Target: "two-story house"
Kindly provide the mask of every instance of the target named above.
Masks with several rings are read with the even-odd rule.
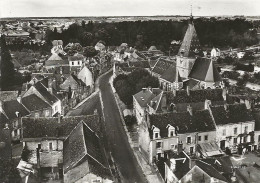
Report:
[[[57,113],[61,114],[62,112],[61,100],[55,95],[53,89],[53,85],[54,81],[50,80],[46,82],[48,83],[44,83],[45,80],[41,80],[33,85],[23,94],[23,98],[28,96],[34,94],[40,98],[52,107],[52,116],[59,114]]]
[[[80,123],[87,125],[93,134],[101,135],[100,120],[99,116],[95,115],[90,115],[88,116],[66,117],[47,117],[33,118],[29,117],[22,118],[22,139],[24,151],[22,157],[25,157],[26,161],[31,164],[37,169],[43,172],[42,176],[50,178],[50,177],[55,180],[63,178],[63,166],[66,161],[66,165],[71,163],[70,160],[74,160],[70,153],[65,156],[64,152],[73,152],[75,156],[78,152],[76,148],[80,148],[74,140],[76,146],[71,149],[66,142],[72,143],[68,140],[65,142],[63,141],[70,136]],[[81,176],[80,172],[73,175],[79,177]],[[71,156],[71,159],[66,159],[66,156]],[[77,166],[74,163],[73,166]],[[88,138],[89,141],[93,142]],[[78,137],[80,138],[80,134]]]
[[[200,143],[206,143],[215,141],[215,135],[216,131],[213,120],[208,110],[201,110],[193,111],[189,105],[186,112],[175,112],[147,115],[147,121],[143,121],[141,125],[139,125],[139,144],[140,148],[151,162],[156,159],[167,156],[167,151],[176,151],[180,148],[189,154],[194,154],[196,150],[196,146]]]
[[[245,104],[224,104],[226,105],[213,106],[209,106],[209,110],[214,120],[216,127],[216,141],[222,150],[227,147],[232,150],[236,150],[239,145],[248,148],[248,150],[252,150],[252,147],[254,143],[254,139],[255,121],[250,111],[246,108]]]
[[[144,118],[146,114],[147,105],[151,100],[157,96],[162,92],[161,89],[157,88],[143,88],[142,91],[139,92],[134,95],[133,96],[133,112],[136,117],[138,124],[142,123],[141,122]]]

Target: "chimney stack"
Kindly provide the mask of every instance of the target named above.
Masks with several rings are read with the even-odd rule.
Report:
[[[206,98],[205,102],[204,109],[209,109],[209,108],[211,105],[211,100],[207,100]]]
[[[186,91],[187,91],[187,95],[190,96],[190,88],[191,87],[187,86]]]
[[[17,98],[17,100],[21,105],[21,97],[20,94]]]
[[[193,113],[191,105],[188,105],[187,108],[188,113],[189,112],[192,117]]]
[[[142,88],[143,93],[145,93],[146,89],[147,88]]]
[[[40,147],[36,148],[36,152],[37,162],[37,168],[40,169],[40,148],[38,148]]]

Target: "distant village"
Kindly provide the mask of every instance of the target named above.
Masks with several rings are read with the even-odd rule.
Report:
[[[188,27],[182,40],[172,40],[171,45],[178,48],[178,54],[165,53],[152,44],[147,50],[139,50],[124,43],[117,46],[110,46],[100,39],[94,46],[94,56],[87,55],[81,43],[73,42],[64,45],[63,40],[53,39],[48,54],[37,52],[26,53],[26,59],[30,58],[30,64],[22,64],[23,58],[20,54],[24,51],[10,53],[15,70],[24,76],[29,76],[28,80],[14,91],[0,91],[0,160],[12,161],[17,171],[19,182],[96,183],[124,182],[126,175],[122,173],[122,166],[127,166],[118,155],[130,156],[137,162],[136,171],[140,170],[146,182],[186,183],[191,182],[225,183],[258,182],[260,173],[260,56],[259,52],[260,44],[249,46],[245,48],[233,48],[222,50],[215,47],[204,49],[201,45],[191,16],[188,22]],[[48,28],[62,32],[75,22],[51,22],[29,23],[18,21],[4,24],[8,31],[2,32],[7,46],[24,45],[46,45],[45,34]],[[133,89],[125,87],[127,77],[135,74],[137,71],[136,84],[141,80],[148,83],[144,86],[138,85]],[[118,144],[120,135],[126,140],[125,146]],[[118,127],[110,126],[114,120],[119,120]],[[150,86],[153,80],[159,83],[157,87]],[[131,104],[124,102],[126,98],[131,98]],[[145,78],[139,73],[149,73]],[[129,90],[136,91],[132,95]],[[126,148],[127,154],[122,154]]]

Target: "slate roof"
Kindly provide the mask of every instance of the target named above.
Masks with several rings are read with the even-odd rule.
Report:
[[[79,86],[85,86],[85,84],[82,80],[77,78],[78,77],[74,75],[70,75],[60,86],[62,90],[63,89],[65,90],[69,88],[70,85],[71,89],[78,89]]]
[[[46,61],[45,62],[45,66],[60,66],[69,65],[69,61],[67,60],[48,60]]]
[[[224,176],[211,165],[199,160],[196,160],[195,163],[195,165],[199,167],[200,168],[211,177],[213,177],[219,180],[221,180],[227,182],[228,182]]]
[[[157,62],[152,70],[152,72],[153,72],[159,75],[163,75],[166,70],[172,65],[174,64],[176,65],[173,61],[167,60],[163,58],[159,58]]]
[[[170,92],[164,92],[166,95],[167,100],[167,104],[171,104],[171,103],[175,104],[182,103],[190,103],[205,102],[206,98],[207,100],[216,101],[222,101],[224,100],[222,94],[222,89],[202,89],[198,90],[190,90],[189,93],[190,93],[189,96],[186,90],[182,90],[176,91],[176,97],[173,92],[169,91]]]
[[[189,23],[187,30],[184,37],[178,53],[178,55],[181,55],[181,52],[184,51],[183,57],[195,57],[195,53],[194,52],[197,48],[198,50],[200,49],[200,45],[199,40],[197,36],[197,34],[193,23]]]
[[[161,89],[157,88],[153,88],[149,89],[147,88],[137,93],[133,96],[141,107],[147,107],[147,104],[155,97],[159,94],[161,93]]]
[[[3,103],[3,105],[4,111],[9,120],[10,120],[14,119],[18,117],[16,114],[16,112],[19,112],[19,116],[21,117],[26,116],[30,114],[28,110],[20,103],[16,100],[10,100],[12,101],[7,101]]]
[[[49,104],[52,104],[56,102],[57,101],[59,100],[55,97],[55,96],[51,94],[43,84],[42,82],[38,82],[34,85],[33,85],[36,89],[46,100]]]
[[[161,76],[162,79],[164,79],[169,82],[173,83],[176,79],[176,65],[175,63],[170,65],[169,66],[167,70],[166,68],[166,70]]]
[[[73,61],[84,60],[84,56],[80,54],[76,54],[72,56],[69,56],[68,59],[69,61]]]
[[[222,80],[220,75],[212,60],[211,59],[198,57],[195,61],[195,62],[189,75],[189,78],[191,78],[202,81],[215,82],[221,81]]]
[[[34,94],[33,94],[22,98],[22,104],[30,111],[36,111],[48,108],[51,108],[51,106],[36,95]]]
[[[129,62],[129,66],[131,67],[146,68],[150,68],[149,62],[147,61],[138,61],[134,62]]]
[[[62,61],[63,59],[57,54],[52,54],[50,58],[49,57],[48,61]]]
[[[96,115],[90,115],[88,116],[82,116],[64,117],[60,119],[60,124],[58,121],[58,117],[48,117],[32,118],[28,117],[22,118],[23,128],[23,138],[63,138],[68,136],[71,132],[77,125],[78,123],[82,121],[85,123],[98,134],[102,133],[101,132],[99,117]]]
[[[212,114],[217,125],[221,125],[233,123],[236,124],[240,122],[242,122],[253,121],[254,119],[249,110],[247,109],[245,104],[227,104],[227,109],[225,109],[224,105],[218,106],[211,106],[210,108],[212,112]]]
[[[190,87],[188,88],[192,90],[193,89],[199,88],[198,83],[199,85],[199,81],[195,80],[191,78],[192,79],[189,79],[183,82],[183,88],[185,88]]]
[[[18,96],[18,91],[0,91],[0,100],[3,101],[15,100]]]
[[[85,172],[86,174],[91,173],[102,177],[103,178],[111,178],[111,174],[108,165],[101,142],[99,138],[92,129],[82,122],[80,122],[64,142],[64,148],[63,155],[64,159],[63,164],[65,174],[66,173],[75,167],[80,163],[83,163],[80,161],[86,161],[88,162],[88,166],[89,172]],[[85,175],[79,175],[82,177]]]
[[[215,129],[214,123],[212,118],[208,110],[202,110],[200,111],[193,111],[192,115],[191,116],[189,112],[177,112],[158,114],[149,115],[150,125],[151,128],[154,124],[154,126],[160,129],[160,134],[162,138],[167,137],[168,137],[168,129],[166,128],[168,124],[176,128],[177,133],[183,134],[186,133],[197,132],[201,132],[214,131]],[[150,135],[152,138],[152,129],[150,129]]]

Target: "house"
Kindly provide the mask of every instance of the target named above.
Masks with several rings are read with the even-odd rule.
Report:
[[[140,124],[144,118],[146,114],[147,104],[154,98],[159,95],[162,91],[158,88],[143,88],[142,91],[139,92],[134,95],[133,96],[133,112],[136,117],[138,124]]]
[[[53,54],[56,54],[59,55],[57,54],[66,55],[66,52],[63,51],[63,41],[61,40],[53,40],[52,42],[53,46],[51,50],[52,55]]]
[[[2,129],[2,125],[0,128],[0,158],[4,159],[5,160],[11,160],[12,156],[11,138],[11,131],[7,123]]]
[[[82,55],[77,53],[72,56],[68,56],[68,59],[70,67],[79,67],[79,69],[82,65],[85,59],[86,58]]]
[[[208,108],[214,119],[214,122],[216,126],[216,141],[221,149],[225,149],[227,147],[232,150],[236,151],[238,146],[246,147],[249,151],[253,149],[254,137],[255,121],[252,116],[250,111],[246,108],[245,104],[223,104],[225,105],[213,106],[209,106]]]
[[[254,113],[253,112],[253,116],[255,120],[255,124],[254,135],[254,150],[256,150],[260,149],[260,113],[258,112]]]
[[[53,68],[62,66],[66,66],[69,65],[69,61],[67,60],[63,60],[58,54],[54,53],[53,53],[50,58],[46,61],[45,62],[45,67],[47,70]]]
[[[95,46],[95,50],[100,51],[105,51],[106,48],[103,42],[102,41],[98,41],[100,42],[97,42]]]
[[[206,89],[193,90],[185,89],[187,90],[183,90],[175,91],[177,90],[169,91],[165,91],[163,92],[161,97],[158,97],[158,99],[154,99],[155,101],[151,101],[151,102],[147,104],[148,108],[147,112],[150,114],[160,113],[171,112],[175,111],[180,112],[186,111],[188,106],[191,106],[193,110],[201,110],[205,109],[205,102],[209,100],[211,101],[211,105],[220,105],[225,103],[226,97],[226,90],[224,89],[210,89],[204,90]]]
[[[194,159],[189,156],[184,152],[180,152],[179,154],[175,154],[165,162],[165,182],[168,183],[178,182],[182,183],[191,182],[206,182],[210,183],[214,182],[219,183],[230,182],[230,178],[232,174],[232,164],[228,156],[224,156],[215,158],[201,159]]]
[[[71,135],[73,130],[81,123],[88,125],[91,130],[99,135],[101,134],[100,121],[99,116],[95,115],[88,116],[66,117],[50,117],[32,118],[30,117],[22,118],[22,122],[23,126],[22,131],[22,140],[23,144],[24,152],[27,152],[22,156],[26,156],[27,163],[32,164],[34,168],[41,171],[43,177],[47,177],[55,180],[63,178],[63,166],[67,159],[63,155],[67,144],[63,141],[68,138],[67,137]],[[81,176],[79,171],[77,176]]]
[[[156,159],[160,159],[162,157],[167,157],[167,152],[172,151],[177,152],[178,149],[184,150],[187,154],[194,154],[195,152],[196,145],[200,143],[211,142],[215,141],[215,135],[216,131],[213,120],[208,110],[193,111],[189,105],[186,112],[175,112],[147,115],[147,121],[143,121],[141,125],[139,125],[139,144],[140,148],[144,153],[147,157],[151,163]]]
[[[4,102],[0,101],[1,120],[0,127],[0,128],[4,128],[4,127],[6,123],[8,124],[11,131],[12,139],[13,140],[20,140],[21,136],[21,117],[29,116],[30,114],[27,108],[23,105],[21,101],[21,97],[19,97],[15,100],[6,101]]]
[[[52,106],[46,102],[36,95],[35,94],[31,94],[31,95],[26,96],[21,99],[22,104],[23,104],[30,113],[30,116],[35,117],[51,117],[52,115]]]
[[[69,96],[68,96],[70,100],[70,105],[73,106],[74,106],[87,96],[88,92],[88,89],[85,84],[82,80],[77,78],[78,77],[72,74],[60,85],[61,90],[67,91]]]
[[[86,86],[89,86],[90,90],[93,91],[94,84],[93,75],[89,68],[88,69],[85,65],[80,71],[77,76],[79,80],[80,79],[84,82]]]
[[[33,85],[23,94],[23,98],[28,96],[34,94],[40,98],[52,107],[52,113],[51,111],[52,116],[56,115],[57,113],[62,114],[62,110],[61,101],[54,93],[53,86],[55,84],[55,80],[47,79],[47,82],[44,80],[38,82]]]
[[[113,181],[112,175],[106,157],[104,149],[102,146],[101,141],[98,135],[84,122],[80,122],[72,131],[69,136],[65,139],[64,144],[63,157],[64,161],[63,162],[64,182],[67,183],[76,182],[74,183],[87,182],[97,182],[112,183]]]
[[[211,51],[211,58],[219,57],[220,55],[220,50],[218,48],[214,48],[214,46]]]

